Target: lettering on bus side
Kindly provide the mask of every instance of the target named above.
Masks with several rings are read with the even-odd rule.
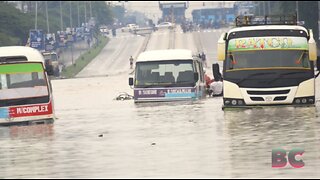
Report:
[[[191,93],[192,92],[191,89],[168,89],[168,93]]]
[[[307,39],[302,37],[255,37],[251,38],[244,38],[234,39],[230,40],[228,47],[229,51],[236,50],[247,50],[266,49],[296,49],[294,48],[302,49],[306,49],[308,48]]]
[[[139,95],[156,95],[157,94],[157,90],[139,90],[138,93],[139,91]]]
[[[12,118],[17,117],[30,116],[45,115],[52,114],[52,107],[51,103],[49,104],[39,105],[29,106],[11,107],[10,108],[10,117]]]

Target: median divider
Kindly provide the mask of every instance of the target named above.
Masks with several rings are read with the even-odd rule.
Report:
[[[100,35],[99,34],[97,43],[95,44],[91,47],[77,59],[76,59],[74,64],[69,66],[68,66],[62,70],[61,74],[61,78],[72,78],[74,77],[91,62],[101,51],[109,41],[109,38]]]

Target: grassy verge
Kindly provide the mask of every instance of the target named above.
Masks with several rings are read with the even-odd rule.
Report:
[[[61,73],[61,76],[67,78],[72,78],[75,76],[87,65],[98,55],[105,46],[108,43],[109,39],[103,36],[99,35],[98,40],[98,42],[100,43],[96,44],[88,50],[77,59],[75,61],[74,65],[69,66],[64,69]]]

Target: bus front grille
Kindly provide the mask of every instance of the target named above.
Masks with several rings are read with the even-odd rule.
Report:
[[[289,90],[281,90],[265,91],[259,91],[247,90],[247,93],[250,95],[272,95],[283,94],[287,94],[291,91]]]

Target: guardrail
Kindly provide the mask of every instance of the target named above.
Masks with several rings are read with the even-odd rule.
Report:
[[[150,34],[155,30],[151,27],[142,27],[144,28],[139,28],[135,29],[133,33],[136,34],[140,34],[138,35],[145,34]]]

